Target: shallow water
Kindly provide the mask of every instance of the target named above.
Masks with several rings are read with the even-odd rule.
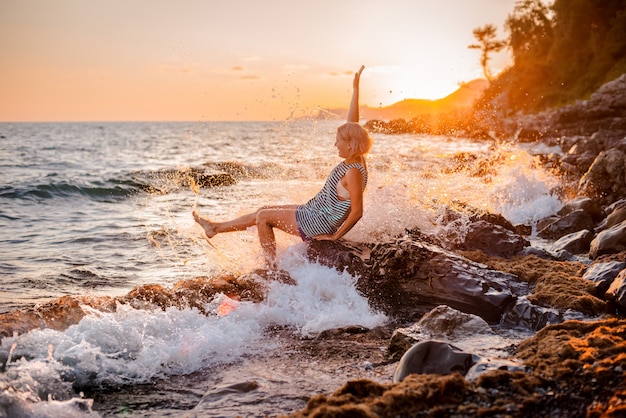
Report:
[[[337,122],[294,121],[290,122],[204,123],[118,123],[0,124],[0,276],[0,314],[66,295],[119,296],[139,285],[158,284],[168,288],[185,279],[222,274],[244,274],[262,265],[255,230],[217,236],[208,245],[190,216],[192,209],[219,220],[265,204],[303,203],[320,188],[328,172],[339,160],[333,144]],[[387,324],[384,316],[372,311],[349,275],[306,261],[301,240],[278,232],[279,262],[297,284],[271,283],[263,303],[237,302],[222,294],[206,308],[208,316],[194,308],[155,310],[119,306],[115,313],[95,311],[64,331],[38,330],[1,340],[0,353],[7,365],[0,378],[0,409],[22,411],[24,416],[58,416],[57,410],[74,410],[58,402],[71,400],[82,390],[98,412],[76,410],[76,416],[103,415],[171,416],[182,410],[201,416],[232,416],[260,411],[271,416],[304,406],[306,396],[335,389],[348,378],[390,379],[390,365],[372,366],[367,360],[319,362],[317,358],[299,354],[293,342],[311,339],[326,330],[356,325],[371,328]],[[550,191],[559,181],[542,170],[530,153],[510,144],[413,135],[374,135],[375,144],[369,159],[370,181],[365,194],[365,216],[345,238],[361,241],[379,242],[415,227],[436,234],[442,210],[455,200],[502,214],[512,222],[530,224],[559,210],[561,203]],[[230,186],[197,189],[189,182],[188,167],[201,167],[214,174],[230,169],[238,182]],[[225,316],[218,313],[224,303],[235,308]]]

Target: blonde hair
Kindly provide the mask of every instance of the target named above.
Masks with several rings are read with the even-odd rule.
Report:
[[[338,127],[337,132],[338,136],[343,140],[348,141],[353,152],[352,156],[365,156],[371,149],[373,145],[373,140],[367,131],[359,124],[355,122],[348,122]]]

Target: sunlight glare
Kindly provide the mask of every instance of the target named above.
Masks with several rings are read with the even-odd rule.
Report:
[[[458,89],[461,82],[471,81],[459,78],[455,79],[455,75],[440,72],[428,67],[424,67],[418,68],[414,66],[390,66],[388,67],[381,66],[369,69],[372,72],[376,72],[376,79],[379,80],[376,94],[379,99],[379,105],[386,106],[407,99],[425,99],[434,100],[444,98]]]

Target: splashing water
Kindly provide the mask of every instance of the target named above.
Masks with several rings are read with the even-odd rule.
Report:
[[[133,124],[43,126],[26,124],[4,128],[8,153],[0,174],[6,251],[5,263],[0,267],[7,296],[0,300],[3,312],[66,295],[117,296],[146,283],[172,286],[189,277],[240,274],[256,269],[263,261],[255,229],[216,236],[209,243],[190,215],[195,208],[213,220],[228,219],[265,205],[303,203],[318,191],[331,168],[339,161],[333,146],[336,122],[298,122],[289,123]],[[82,307],[89,315],[63,331],[44,329],[4,338],[0,344],[0,357],[7,364],[0,378],[0,409],[25,416],[55,416],[56,410],[82,417],[90,414],[89,400],[76,397],[75,389],[142,384],[203,371],[210,379],[214,370],[279,346],[266,332],[273,327],[282,327],[298,338],[310,338],[323,331],[349,325],[376,327],[387,319],[372,310],[356,290],[354,277],[305,260],[303,242],[297,237],[277,232],[279,264],[296,282],[295,286],[272,281],[262,302],[238,301],[221,294],[203,308],[208,315],[195,308],[140,309],[118,304],[115,313]],[[540,167],[532,155],[516,146],[418,135],[377,135],[369,160],[369,183],[365,193],[365,214],[345,239],[375,243],[403,234],[406,229],[418,228],[428,233],[436,231],[442,210],[456,202],[502,214],[513,223],[530,224],[559,210],[561,203],[551,191],[558,182]],[[187,167],[199,167],[231,174],[238,182],[224,187],[201,187],[185,174]],[[46,138],[49,149],[40,149],[41,138]],[[59,190],[59,172],[67,185]],[[59,162],[60,149],[66,160]]]

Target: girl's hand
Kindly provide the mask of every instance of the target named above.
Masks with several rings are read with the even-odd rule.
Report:
[[[360,76],[363,71],[365,67],[363,64],[358,71],[355,74],[353,82],[353,87],[354,89],[358,89],[359,86]]]

